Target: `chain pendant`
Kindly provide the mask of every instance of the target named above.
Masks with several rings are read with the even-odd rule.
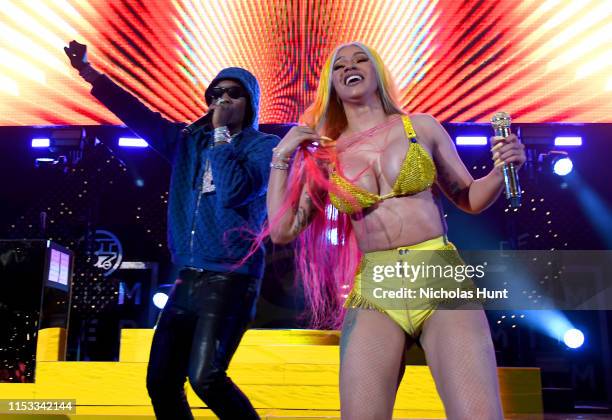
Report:
[[[206,160],[203,178],[202,179],[202,193],[207,193],[212,192],[216,190],[213,180],[211,165],[209,160]]]

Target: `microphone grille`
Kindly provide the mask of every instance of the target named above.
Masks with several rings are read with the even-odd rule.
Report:
[[[492,122],[493,127],[502,127],[507,128],[505,127],[510,127],[511,123],[511,118],[509,114],[505,112],[496,112],[491,119],[491,124]]]

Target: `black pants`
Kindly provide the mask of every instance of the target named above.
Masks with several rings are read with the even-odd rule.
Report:
[[[248,399],[225,373],[243,335],[254,316],[259,284],[256,278],[234,273],[201,272],[188,269],[181,271],[155,330],[147,373],[147,387],[157,419],[193,419],[184,391],[184,384],[187,376],[194,391],[220,419],[259,419],[258,415]]]

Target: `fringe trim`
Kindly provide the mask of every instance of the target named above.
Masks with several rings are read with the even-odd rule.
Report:
[[[348,309],[360,309],[375,310],[379,312],[385,313],[385,311],[376,305],[371,302],[366,298],[362,295],[358,293],[353,289],[350,293],[345,302],[344,307]]]

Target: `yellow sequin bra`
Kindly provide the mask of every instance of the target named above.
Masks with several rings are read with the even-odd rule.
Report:
[[[351,183],[334,170],[330,174],[330,182],[343,192],[341,196],[330,192],[330,200],[333,206],[343,213],[353,214],[386,199],[398,196],[412,195],[429,189],[435,181],[436,169],[432,159],[428,153],[416,140],[416,134],[408,116],[402,116],[402,120],[407,139],[410,143],[399,173],[390,193],[380,196]]]

